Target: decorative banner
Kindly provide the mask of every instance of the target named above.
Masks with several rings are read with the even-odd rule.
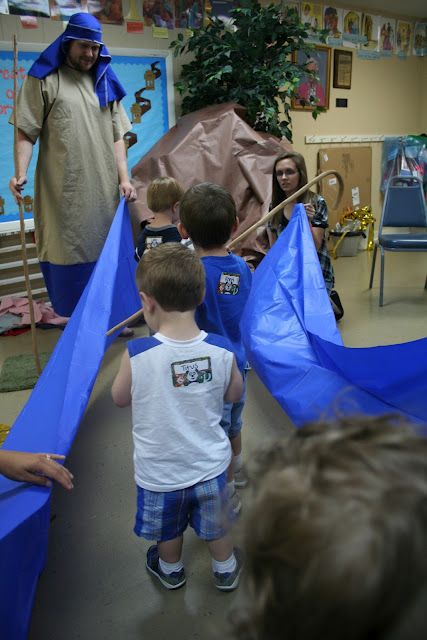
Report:
[[[87,8],[88,12],[96,17],[101,23],[110,24],[115,24],[119,25],[123,23],[123,13],[121,0],[87,0]]]
[[[396,21],[393,19],[384,18],[383,16],[381,25],[379,29],[378,38],[378,51],[384,56],[391,56],[394,51],[395,47],[395,39]]]
[[[203,0],[175,0],[175,28],[200,29],[203,23]]]
[[[175,29],[174,11],[172,6],[168,0],[144,0],[143,5],[143,14],[145,25],[148,26],[159,27],[167,29]],[[160,31],[155,34],[153,29],[153,37],[168,37],[168,35],[160,35]]]
[[[49,0],[9,0],[9,10],[10,14],[21,15],[25,15],[39,17],[50,17]]]
[[[414,37],[414,46],[413,51],[414,55],[419,56],[423,56],[427,55],[427,22],[418,22],[415,24]]]
[[[409,22],[398,20],[397,23],[396,34],[395,53],[400,57],[407,57],[411,52],[411,42],[413,30],[413,25]]]

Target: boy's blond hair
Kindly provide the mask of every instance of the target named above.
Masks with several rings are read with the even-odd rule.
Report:
[[[205,182],[195,185],[186,191],[180,203],[180,219],[195,246],[205,249],[210,249],[224,246],[229,240],[237,217],[234,199],[228,191],[216,184]]]
[[[160,177],[153,180],[149,185],[147,191],[147,204],[149,209],[155,213],[161,212],[170,209],[178,202],[179,202],[184,192],[181,186],[174,178],[168,177]]]
[[[263,640],[415,640],[426,637],[427,573],[427,440],[394,416],[367,417],[353,416],[331,423],[312,424],[296,431],[258,453],[254,503],[245,523],[246,585],[247,604],[241,608],[239,619],[235,619],[233,638]]]
[[[165,312],[177,311],[183,312],[195,309],[203,300],[205,292],[205,272],[202,264],[195,252],[178,243],[166,243],[145,252],[137,267],[136,277],[139,290],[155,299]]]

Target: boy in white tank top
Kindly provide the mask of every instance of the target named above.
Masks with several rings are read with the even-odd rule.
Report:
[[[201,539],[206,540],[211,555],[215,587],[227,591],[237,588],[242,565],[241,553],[233,545],[229,532],[232,519],[226,484],[226,473],[231,457],[230,442],[220,424],[224,402],[237,402],[243,393],[243,385],[230,342],[224,337],[200,331],[194,320],[195,310],[204,298],[205,280],[203,266],[194,252],[178,244],[168,243],[146,252],[138,265],[137,280],[143,304],[145,321],[155,335],[130,341],[112,387],[113,400],[119,406],[132,405],[135,477],[137,488],[137,511],[134,531],[138,535],[157,542],[148,549],[146,567],[168,589],[180,588],[186,581],[182,558],[183,534],[189,523]]]

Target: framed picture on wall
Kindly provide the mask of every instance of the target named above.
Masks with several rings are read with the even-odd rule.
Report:
[[[352,64],[352,51],[345,51],[336,49],[334,52],[333,84],[333,88],[346,89],[351,89]]]
[[[329,108],[331,49],[325,46],[318,45],[308,54],[302,51],[298,51],[293,54],[293,60],[300,65],[305,65],[307,70],[314,73],[316,77],[309,75],[303,77],[298,89],[297,96],[292,99],[291,105],[293,109],[311,111],[317,106]]]

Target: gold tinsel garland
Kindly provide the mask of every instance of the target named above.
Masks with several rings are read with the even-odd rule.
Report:
[[[374,249],[374,224],[376,220],[374,217],[370,205],[352,210],[349,207],[340,220],[341,226],[345,226],[347,222],[351,220],[354,221],[358,220],[360,223],[360,230],[364,231],[368,228],[368,234],[367,251]],[[344,235],[347,232],[343,232]]]

